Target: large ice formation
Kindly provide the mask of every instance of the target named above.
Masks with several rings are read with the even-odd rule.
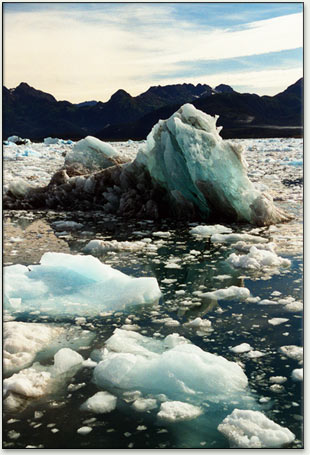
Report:
[[[67,153],[65,160],[65,165],[70,165],[77,162],[81,164],[86,168],[90,170],[98,170],[107,168],[123,161],[120,154],[109,144],[101,141],[95,137],[87,136],[86,138],[81,140],[74,145],[72,150]]]
[[[246,222],[261,226],[287,221],[292,218],[274,206],[271,196],[256,189],[247,176],[247,166],[242,154],[242,146],[222,139],[216,126],[217,117],[213,117],[198,110],[192,104],[185,104],[167,120],[161,120],[155,125],[133,161],[129,163],[127,158],[111,146],[89,136],[76,144],[67,154],[64,168],[55,173],[47,187],[31,189],[25,193],[23,187],[19,192],[14,186],[5,194],[4,207],[13,208],[45,207],[49,208],[80,209],[94,207],[99,208],[106,212],[128,217],[149,218],[177,217],[189,219],[198,218],[211,221],[222,220]],[[78,163],[81,170],[74,169],[73,163]],[[100,172],[87,173],[94,170]]]
[[[97,258],[90,256],[73,255],[61,253],[45,253],[42,257],[39,265],[32,265],[28,267],[21,265],[8,266],[4,270],[4,289],[7,300],[6,309],[11,312],[15,310],[13,304],[17,298],[21,300],[18,310],[23,311],[39,310],[46,313],[59,315],[68,314],[81,316],[98,314],[102,311],[122,309],[128,305],[153,303],[160,298],[161,294],[156,278],[149,277],[133,278],[100,262]]]
[[[198,347],[189,343],[186,339],[176,334],[168,335],[163,341],[146,337],[138,333],[116,329],[105,345],[106,350],[102,360],[94,370],[94,380],[97,385],[103,388],[110,387],[126,390],[139,390],[144,393],[150,393],[154,395],[163,393],[171,399],[180,399],[192,400],[194,404],[205,402],[216,402],[243,398],[247,384],[247,378],[240,367],[235,363],[229,361],[222,357],[204,351]]]
[[[166,188],[172,200],[181,206],[194,205],[206,218],[224,216],[239,221],[247,222],[258,225],[267,225],[284,221],[288,219],[286,215],[275,207],[270,196],[257,190],[248,178],[246,173],[247,165],[243,158],[241,146],[228,141],[224,141],[219,134],[220,128],[216,127],[217,116],[213,117],[198,110],[192,104],[185,104],[166,121],[160,120],[153,128],[147,139],[145,146],[139,152],[136,161],[143,164],[148,170],[152,178],[160,185]]]
[[[234,411],[224,419],[222,423],[218,426],[218,430],[224,434],[228,439],[232,448],[246,448],[250,449],[257,448],[280,448],[285,444],[292,442],[295,438],[295,436],[288,428],[283,427],[269,419],[265,415],[258,411],[234,409]]]

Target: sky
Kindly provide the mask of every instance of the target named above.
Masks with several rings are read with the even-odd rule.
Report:
[[[25,81],[34,88],[53,94],[57,100],[66,100],[76,103],[88,100],[107,101],[115,91],[121,88],[135,96],[147,90],[150,86],[183,83],[204,83],[214,87],[221,83],[231,85],[236,91],[254,93],[261,95],[273,95],[282,91],[303,76],[303,3],[66,3],[8,3],[3,3],[3,83],[8,88],[13,88]]]

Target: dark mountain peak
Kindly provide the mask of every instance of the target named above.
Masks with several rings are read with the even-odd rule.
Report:
[[[234,92],[233,88],[228,85],[224,84],[219,84],[221,85],[216,86],[214,90],[215,92],[220,93],[232,93]]]
[[[294,83],[295,84],[290,85],[287,89],[280,93],[275,96],[292,95],[301,96],[303,91],[303,78],[301,78]]]
[[[91,101],[87,101],[79,103],[76,104],[77,107],[85,107],[94,106],[98,104],[98,101],[92,100]]]
[[[112,102],[123,102],[121,101],[132,99],[131,95],[129,93],[122,89],[119,89],[112,95],[109,101],[109,103]]]
[[[29,98],[29,97],[47,101],[52,102],[56,102],[56,99],[51,95],[42,91],[38,90],[35,89],[24,82],[22,82],[15,88],[13,92],[15,96],[21,97],[25,98],[25,97]]]

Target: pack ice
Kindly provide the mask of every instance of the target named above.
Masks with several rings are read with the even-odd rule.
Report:
[[[198,110],[192,104],[185,104],[167,120],[160,120],[153,128],[146,142],[137,155],[136,162],[142,163],[148,170],[153,180],[166,189],[174,203],[184,207],[193,206],[197,208],[204,218],[222,217],[250,223],[261,226],[282,222],[290,219],[284,213],[274,206],[271,196],[257,190],[247,177],[247,165],[242,155],[242,147],[229,141],[224,141],[219,134],[221,128],[216,126],[217,116],[213,117]]]
[[[91,256],[73,255],[61,253],[49,253],[43,255],[39,265],[32,265],[28,267],[21,265],[8,266],[4,270],[4,290],[7,298],[5,304],[7,311],[30,311],[34,309],[45,313],[58,315],[67,314],[84,316],[98,314],[104,310],[118,310],[132,304],[144,304],[156,302],[160,298],[161,294],[156,278],[149,277],[133,278],[100,262],[97,258]]]

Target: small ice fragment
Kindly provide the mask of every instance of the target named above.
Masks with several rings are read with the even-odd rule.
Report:
[[[197,406],[191,404],[178,401],[169,401],[161,404],[160,409],[157,415],[158,418],[170,422],[182,421],[187,420],[191,420],[196,418],[203,413],[201,408]]]
[[[298,346],[292,345],[287,345],[279,348],[279,352],[284,355],[288,357],[296,360],[301,361],[303,360],[303,348]]]
[[[258,351],[253,351],[255,350],[251,351],[247,353],[246,352],[246,357],[250,359],[258,358],[263,356],[266,355],[262,352],[257,350]]]
[[[82,426],[84,427],[80,427],[77,431],[77,433],[82,434],[80,435],[85,435],[89,434],[92,430],[92,428],[87,426]]]
[[[211,327],[211,321],[210,321],[207,319],[203,319],[199,317],[195,318],[195,319],[183,324],[189,327],[203,329],[201,328],[206,328]]]
[[[96,394],[86,400],[81,406],[81,410],[86,411],[92,412],[98,414],[106,413],[110,412],[116,408],[117,398],[113,395],[105,391],[101,391],[96,393]]]
[[[289,319],[283,318],[273,318],[268,320],[268,323],[274,326],[276,326],[288,321],[289,321]]]
[[[252,348],[248,343],[243,343],[234,347],[229,348],[230,350],[231,351],[235,353],[245,353],[250,351],[253,350],[253,346]]]
[[[244,287],[230,286],[230,287],[204,293],[201,294],[200,297],[207,298],[222,300],[229,299],[239,299],[243,300],[248,298],[250,295],[250,290]]]

